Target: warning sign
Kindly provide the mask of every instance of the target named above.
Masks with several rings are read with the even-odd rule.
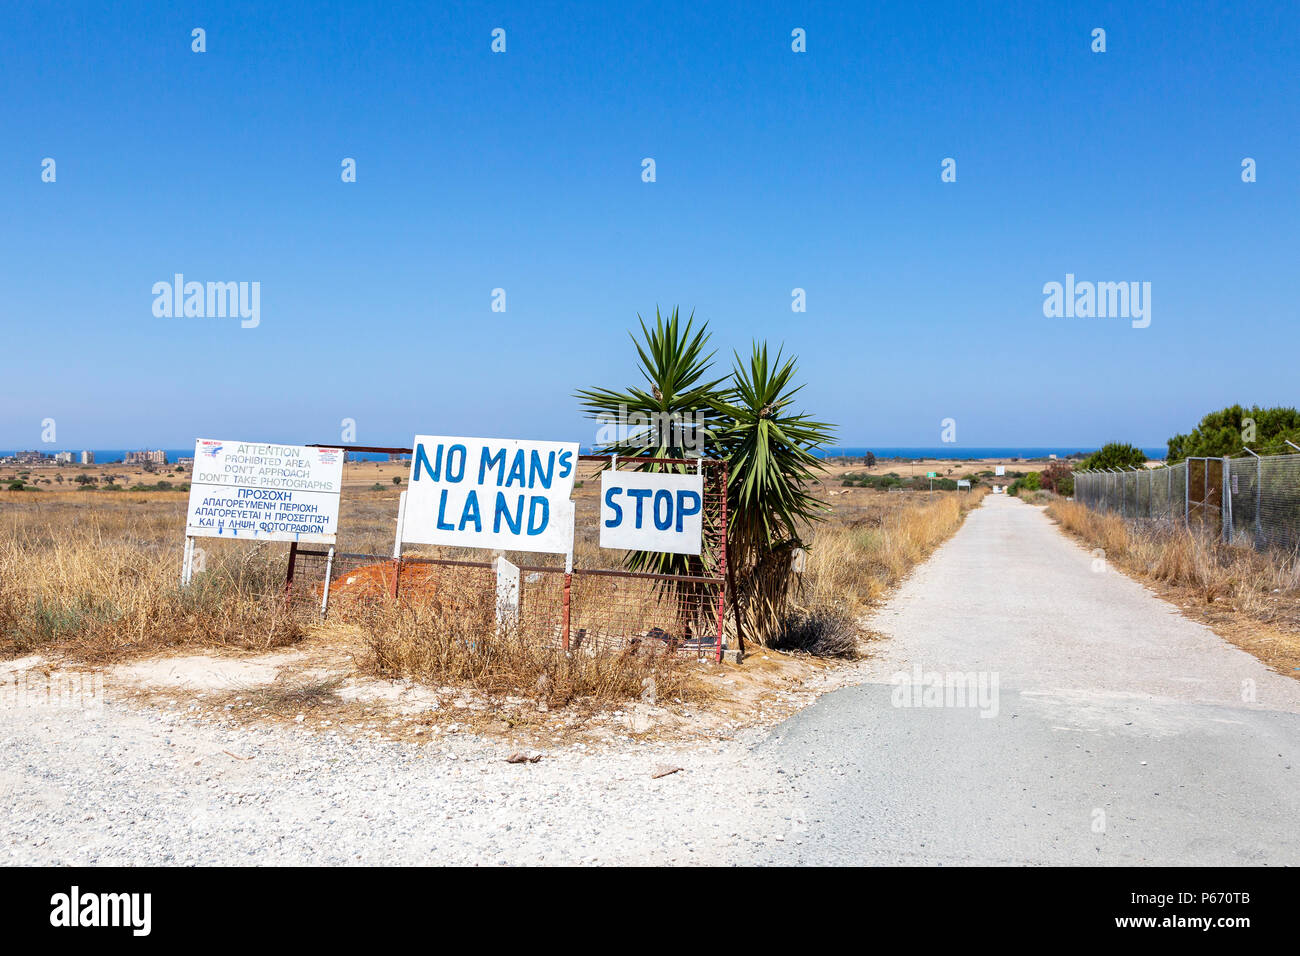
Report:
[[[199,439],[196,444],[186,527],[187,536],[217,537],[333,544],[336,537],[344,453],[342,449]]]

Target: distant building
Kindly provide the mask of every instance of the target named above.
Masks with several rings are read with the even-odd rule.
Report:
[[[165,450],[143,450],[139,451],[126,452],[124,457],[123,464],[128,465],[140,465],[151,464],[164,467],[167,463]]]
[[[55,462],[61,464],[71,464],[73,461],[73,453],[69,451],[63,451],[55,453],[54,458]]]
[[[14,456],[14,460],[20,464],[40,464],[50,459],[50,456],[39,451],[20,451]]]
[[[87,450],[83,450],[80,454],[80,463],[84,465],[95,464],[95,457],[93,451]]]
[[[192,470],[194,463],[194,457],[179,457],[176,463],[178,467]]]

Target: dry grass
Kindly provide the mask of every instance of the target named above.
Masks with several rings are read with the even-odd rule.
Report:
[[[699,696],[694,655],[665,653],[662,642],[646,638],[634,649],[611,649],[605,635],[623,618],[637,622],[639,631],[681,640],[708,633],[714,605],[660,595],[640,582],[609,578],[575,579],[573,653],[566,655],[557,648],[558,590],[532,584],[525,605],[536,616],[508,633],[497,633],[488,587],[468,600],[465,586],[438,587],[398,606],[341,588],[331,601],[331,618],[320,624],[307,600],[295,612],[285,608],[282,595],[287,545],[202,540],[207,566],[188,590],[179,587],[185,493],[111,493],[71,491],[0,493],[0,655],[35,653],[106,662],[176,649],[224,648],[261,652],[300,641],[308,635],[340,645],[362,638],[366,650],[359,665],[364,672],[539,699],[554,704]],[[830,499],[835,511],[816,529],[789,634],[803,650],[842,656],[845,617],[851,622],[958,527],[965,509],[978,502],[980,493],[893,494],[853,488]],[[356,492],[344,497],[340,549],[383,553],[391,544],[394,490]],[[590,528],[579,544],[583,566],[609,565],[618,555],[598,549]]]
[[[1237,645],[1293,677],[1300,668],[1300,557],[1292,553],[1268,552],[1224,544],[1218,535],[1180,526],[1162,528],[1131,523],[1118,516],[1092,510],[1081,504],[1057,499],[1048,506],[1047,513],[1091,549],[1102,549],[1106,561],[1156,586],[1169,599]]]
[[[303,627],[280,601],[266,599],[282,572],[263,552],[214,551],[207,572],[188,590],[179,588],[180,546],[168,550],[153,543],[113,534],[94,518],[20,528],[8,513],[0,529],[0,653],[56,653],[89,660],[188,646],[265,650],[294,643],[303,636]]]
[[[966,513],[983,499],[985,488],[969,492],[938,492],[926,495],[868,492],[859,502],[840,505],[832,518],[816,527],[808,551],[800,603],[806,607],[839,607],[856,616],[876,602],[959,528]]]
[[[361,666],[377,676],[411,678],[430,683],[471,687],[490,695],[520,695],[558,706],[576,704],[603,706],[626,700],[684,699],[692,694],[693,662],[655,642],[614,652],[575,650],[569,654],[559,647],[549,625],[530,618],[514,626],[498,628],[490,602],[479,601],[476,594],[450,594],[440,590],[417,601],[375,602],[356,610],[370,653]]]

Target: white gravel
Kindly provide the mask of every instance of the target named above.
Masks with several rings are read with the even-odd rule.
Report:
[[[110,702],[101,709],[84,711],[23,707],[0,708],[0,862],[10,864],[518,864],[747,862],[785,838],[794,800],[780,775],[742,741],[709,746],[623,745],[594,754],[581,745],[545,754],[536,764],[507,764],[510,748],[467,735],[421,744],[352,737],[305,725],[244,728],[214,724],[167,711],[130,708]],[[651,773],[667,764],[684,770],[653,780]]]

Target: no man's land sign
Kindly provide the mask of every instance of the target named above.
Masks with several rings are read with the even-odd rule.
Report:
[[[578,457],[578,443],[416,435],[413,443],[412,466],[407,486],[405,506],[399,532],[400,542],[560,554],[573,553],[574,507],[571,499]]]
[[[198,439],[196,443],[185,535],[190,536],[333,544],[336,538],[344,452],[339,449],[247,442]]]

